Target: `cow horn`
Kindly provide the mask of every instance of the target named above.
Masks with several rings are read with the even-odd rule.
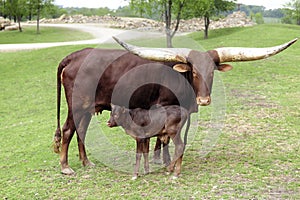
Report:
[[[157,61],[176,62],[187,63],[187,57],[189,53],[192,50],[181,48],[183,49],[169,48],[150,48],[140,47],[128,44],[122,41],[115,37],[113,37],[114,40],[127,50],[132,53],[146,59]]]
[[[215,50],[218,54],[220,62],[220,63],[227,62],[246,61],[250,61],[264,59],[277,54],[278,53],[284,50],[294,43],[299,39],[297,38],[294,39],[284,44],[277,46],[266,48],[242,48],[238,47],[220,48],[215,49]]]

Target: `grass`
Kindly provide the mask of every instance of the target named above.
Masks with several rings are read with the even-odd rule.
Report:
[[[18,30],[14,31],[0,31],[0,44],[5,44],[26,43],[32,43],[53,42],[58,42],[73,41],[82,40],[93,39],[93,36],[87,33],[84,33],[84,34],[80,31],[66,28],[40,27],[40,34],[36,34],[36,27],[34,26],[24,26],[23,28],[23,32],[19,32]]]
[[[226,99],[226,112],[223,129],[214,148],[205,156],[200,155],[203,139],[209,132],[213,123],[210,116],[214,105],[200,109],[201,122],[195,135],[190,134],[189,145],[184,157],[182,177],[173,182],[162,167],[148,175],[139,177],[137,181],[130,181],[131,171],[128,173],[102,162],[92,148],[88,149],[92,161],[96,163],[96,168],[83,168],[78,160],[77,144],[74,138],[69,151],[69,162],[76,172],[75,176],[65,176],[60,174],[59,157],[52,152],[52,140],[56,125],[56,70],[61,58],[85,46],[78,46],[59,47],[39,50],[9,53],[1,53],[0,116],[0,141],[1,151],[0,178],[0,198],[5,199],[297,199],[300,195],[300,126],[299,122],[300,112],[300,82],[299,78],[300,46],[299,42],[282,53],[266,60],[240,63],[231,63],[234,67],[232,71],[224,73],[216,73],[216,77],[223,83]],[[210,39],[202,41],[202,33],[195,33],[191,37],[196,39],[202,49],[210,49],[222,46],[270,46],[277,45],[299,36],[300,27],[280,25],[261,25],[256,27],[218,30],[210,33]],[[122,133],[120,129],[106,129],[105,124],[108,117],[108,111],[96,118],[98,129],[106,133],[105,137],[115,145],[133,151],[135,147],[134,140]],[[66,115],[66,105],[63,99],[61,117],[62,121]],[[179,38],[175,40],[180,45],[186,45],[185,38]],[[110,154],[106,154],[106,159],[110,160]],[[94,134],[90,134],[86,137],[91,138]],[[219,102],[216,97],[213,102]],[[133,165],[128,166],[133,170]]]

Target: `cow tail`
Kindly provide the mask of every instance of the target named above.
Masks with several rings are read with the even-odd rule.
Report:
[[[60,153],[61,143],[61,135],[60,118],[60,114],[61,96],[61,87],[62,83],[61,76],[62,78],[62,73],[65,67],[69,63],[69,59],[67,59],[68,57],[65,58],[65,59],[61,61],[58,67],[57,74],[57,128],[55,132],[54,138],[54,142],[53,146],[55,154],[56,153]]]
[[[185,132],[184,137],[184,148],[186,146],[187,142],[187,137],[190,126],[190,114],[188,114],[187,123]]]

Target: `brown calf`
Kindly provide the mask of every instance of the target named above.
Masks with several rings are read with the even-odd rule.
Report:
[[[112,109],[109,121],[108,122],[108,126],[111,127],[118,125],[123,127],[128,135],[132,136],[136,141],[137,144],[136,149],[136,162],[134,170],[133,179],[137,179],[142,153],[144,158],[144,165],[145,173],[149,173],[149,160],[148,156],[149,152],[149,143],[151,137],[158,136],[164,143],[168,143],[169,138],[171,138],[175,145],[175,153],[173,158],[170,164],[167,168],[169,172],[174,172],[173,178],[177,178],[181,171],[182,158],[183,156],[185,146],[180,136],[180,132],[186,121],[188,117],[188,111],[180,106],[174,105],[161,107],[157,107],[153,109],[148,110],[139,108],[135,109],[127,109],[127,108],[115,105],[112,105]]]

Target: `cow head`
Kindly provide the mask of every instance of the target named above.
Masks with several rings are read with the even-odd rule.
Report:
[[[132,53],[144,58],[155,61],[174,62],[179,62],[172,68],[175,70],[181,72],[192,71],[193,75],[193,86],[196,96],[197,105],[205,106],[211,104],[211,93],[214,74],[214,70],[225,72],[231,70],[232,66],[228,64],[224,64],[225,62],[229,62],[250,61],[263,59],[275,55],[284,50],[297,41],[297,38],[281,45],[267,48],[241,48],[237,47],[219,48],[205,52],[202,52],[194,50],[181,48],[147,48],[134,46],[121,41],[114,37],[114,38],[119,44]]]

